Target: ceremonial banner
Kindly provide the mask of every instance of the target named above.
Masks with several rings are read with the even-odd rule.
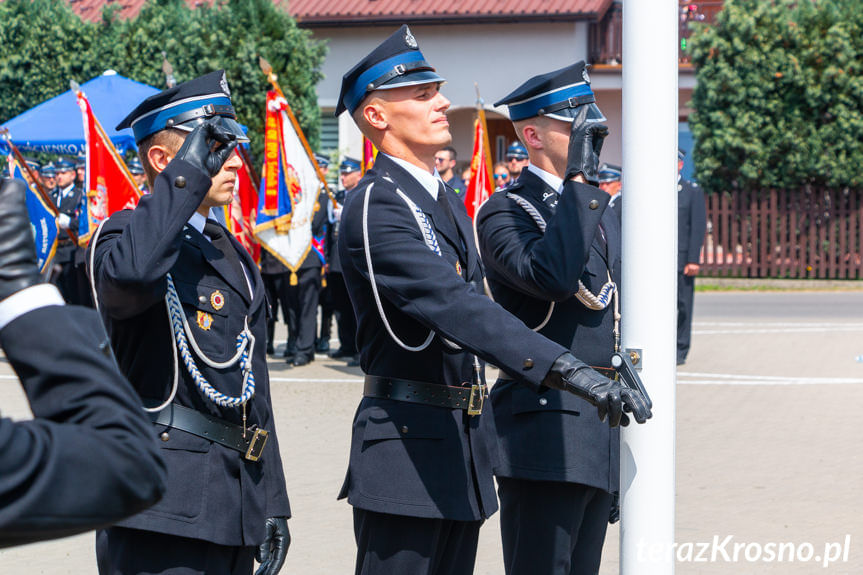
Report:
[[[268,91],[267,96],[265,135],[265,164],[262,173],[256,222],[254,233],[263,247],[291,270],[290,285],[296,285],[297,279],[296,272],[312,247],[312,220],[315,210],[320,208],[318,198],[322,185],[319,171],[303,141],[303,136],[295,126],[287,101],[278,91]]]
[[[468,214],[472,219],[480,206],[487,200],[494,190],[492,174],[492,166],[485,115],[483,108],[478,108],[478,113],[475,123],[473,152],[471,163],[471,174],[465,197],[465,203]]]
[[[363,175],[364,173],[373,167],[376,156],[378,151],[370,140],[363,136],[363,154],[361,170]]]
[[[81,110],[84,124],[86,161],[85,193],[82,197],[82,204],[79,214],[79,224],[78,237],[79,245],[86,246],[92,234],[101,222],[117,211],[136,206],[141,193],[124,162],[105,133],[95,116],[85,95],[80,90],[76,92],[78,106]]]
[[[58,236],[58,229],[56,219],[56,212],[54,206],[48,204],[36,190],[36,184],[30,183],[25,174],[27,168],[21,165],[12,152],[7,157],[9,177],[20,179],[27,184],[26,203],[36,246],[37,262],[40,273],[46,273],[55,254]]]
[[[226,227],[251,255],[257,263],[260,258],[260,244],[255,237],[253,230],[258,204],[258,194],[252,180],[250,172],[251,168],[247,165],[244,158],[243,166],[238,170],[233,200],[229,205],[224,207]]]

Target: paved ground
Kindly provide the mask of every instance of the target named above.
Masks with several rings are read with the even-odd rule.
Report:
[[[863,363],[856,360],[863,352],[863,293],[697,293],[694,344],[688,364],[679,368],[677,439],[677,512],[678,574],[863,574],[863,508],[860,491],[863,468],[863,442],[855,416],[863,403]],[[271,362],[275,407],[294,515],[291,524],[293,543],[284,574],[351,574],[354,550],[349,506],[335,500],[346,465],[350,422],[360,394],[360,372],[339,362],[321,359],[308,368],[290,369],[275,361]],[[0,574],[94,574],[93,535],[82,536],[0,552]],[[482,530],[476,575],[503,574],[496,516]],[[5,362],[0,365],[0,404],[5,415],[26,418],[28,411]],[[602,575],[618,573],[618,526],[609,529]],[[735,562],[734,543],[749,544],[740,548]],[[794,562],[789,561],[790,544],[795,545]],[[716,537],[717,547],[704,550]]]

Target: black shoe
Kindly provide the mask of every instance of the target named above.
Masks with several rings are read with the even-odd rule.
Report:
[[[300,354],[295,357],[291,363],[295,367],[300,367],[311,363],[314,359],[313,355]]]
[[[355,355],[351,357],[351,359],[347,361],[347,367],[359,367],[360,365],[360,358],[359,354],[355,354]]]
[[[274,355],[275,353],[274,347],[272,343],[268,343],[267,345],[266,352],[269,355]]]
[[[282,356],[284,358],[289,362],[295,358],[296,354],[296,347],[292,345],[286,345],[285,349]]]
[[[324,340],[322,339],[317,342],[315,346],[315,351],[321,353],[327,353],[330,349],[329,340]]]
[[[354,356],[356,352],[349,351],[342,347],[339,348],[339,349],[330,353],[328,357],[335,359],[350,357]]]

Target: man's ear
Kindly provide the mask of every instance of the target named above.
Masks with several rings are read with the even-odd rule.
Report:
[[[165,146],[159,145],[152,145],[147,152],[147,158],[150,164],[154,169],[158,173],[162,172],[167,166],[173,158],[174,154],[169,151]]]
[[[540,150],[544,148],[542,135],[534,124],[528,124],[523,126],[521,130],[522,142],[529,148]]]
[[[377,130],[383,131],[388,127],[388,123],[385,112],[382,106],[375,102],[373,102],[365,105],[362,111],[362,115],[368,125]]]

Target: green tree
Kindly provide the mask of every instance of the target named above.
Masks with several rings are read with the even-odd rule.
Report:
[[[34,105],[69,89],[69,80],[74,79],[80,81],[88,79],[101,72],[92,57],[92,43],[94,39],[95,26],[84,22],[74,14],[63,0],[7,0],[0,3],[0,123],[25,111]]]
[[[249,128],[253,152],[259,153],[263,146],[262,135],[266,89],[270,86],[258,65],[258,57],[263,56],[271,63],[305,133],[314,148],[319,140],[320,121],[315,86],[321,78],[320,68],[325,54],[325,46],[311,38],[310,32],[299,28],[283,6],[270,0],[224,0],[190,9],[183,0],[149,0],[137,17],[126,20],[116,18],[116,8],[107,6],[100,22],[93,24],[83,22],[71,12],[62,0],[4,0],[0,5],[0,52],[0,121],[6,120],[39,102],[67,90],[69,79],[85,81],[107,69],[114,69],[123,76],[158,87],[166,85],[161,68],[163,50],[173,67],[176,80],[181,82],[216,69],[226,69],[239,121]],[[17,79],[17,85],[5,82],[6,76]],[[136,102],[122,103],[131,110]],[[17,49],[10,40],[17,41]]]
[[[835,188],[863,186],[863,97],[863,13],[855,3],[842,0],[728,0],[712,25],[700,25],[692,39],[693,61],[697,69],[697,83],[693,96],[694,113],[689,120],[696,141],[695,156],[698,179],[709,192],[739,189],[796,188],[811,185]]]

